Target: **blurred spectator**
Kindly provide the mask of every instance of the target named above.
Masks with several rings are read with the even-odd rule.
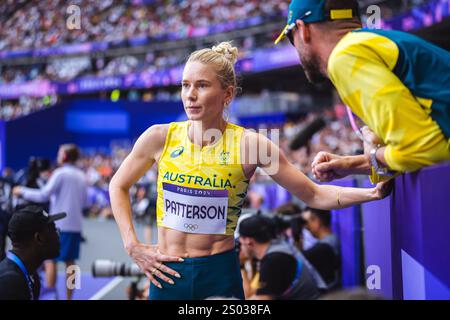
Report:
[[[98,74],[100,76],[125,75],[136,71],[137,67],[138,67],[139,61],[136,57],[132,56],[123,56],[114,59],[107,64],[105,68],[99,71]]]
[[[245,251],[239,249],[239,254],[241,273],[243,281],[243,286],[245,299],[249,299],[255,295],[258,288],[259,283],[258,260],[254,257],[249,257]],[[238,242],[237,246],[240,247],[240,243]]]
[[[152,184],[147,187],[143,186],[137,186],[135,189],[135,195],[133,196],[131,201],[132,205],[132,211],[135,218],[137,222],[144,225],[144,241],[148,244],[152,244],[152,229],[155,224],[156,218],[156,200],[157,196],[155,184]]]
[[[247,209],[243,215],[239,218],[237,227],[235,233],[235,247],[239,254],[239,258],[242,278],[243,282],[244,295],[245,299],[249,299],[255,295],[258,288],[259,282],[259,263],[257,258],[249,255],[248,250],[242,250],[241,245],[239,238],[239,226],[242,221],[252,216],[255,213],[249,213]],[[248,208],[248,206],[243,206],[243,208]],[[248,196],[246,199],[248,200]]]
[[[42,109],[48,107],[55,105],[58,101],[58,97],[55,95],[47,96],[42,98],[38,98],[22,96],[19,100],[0,100],[0,120],[11,120],[23,116],[25,116],[31,113]]]
[[[28,188],[39,189],[43,187],[46,183],[50,176],[51,172],[50,162],[48,159],[32,157],[29,160],[28,167],[26,170],[22,170],[16,177],[18,183]],[[41,203],[42,202],[36,203],[22,198],[18,198],[14,204],[15,206],[29,204],[39,204],[44,210],[49,211],[49,202]]]
[[[259,272],[259,284],[255,295],[250,299],[266,300],[278,299],[304,300],[317,299],[320,293],[302,254],[288,243],[277,237],[276,231],[276,227],[273,220],[266,216],[257,214],[241,221],[238,226],[239,240],[241,249],[246,256],[255,258],[260,261]]]
[[[256,211],[260,211],[263,209],[264,199],[263,192],[257,191],[253,189],[254,190],[249,190],[247,196],[249,200],[251,209],[255,209]]]
[[[306,227],[318,241],[310,248],[304,251],[304,255],[319,273],[326,283],[327,287],[327,290],[333,290],[338,288],[341,286],[340,273],[340,244],[336,235],[332,233],[331,226],[331,213],[328,211],[309,208],[303,212],[303,217],[306,222]]]
[[[306,223],[302,216],[302,209],[295,203],[290,202],[276,208],[275,210],[276,214],[280,216],[286,220],[288,224],[287,228],[284,232],[285,234],[286,240],[297,247],[297,249],[302,250],[303,246],[303,237],[302,230]]]
[[[86,57],[81,57],[57,59],[52,59],[50,63],[47,66],[45,71],[49,78],[56,81],[67,81],[72,79],[81,74],[82,72],[91,68],[91,61],[89,57],[85,56]]]

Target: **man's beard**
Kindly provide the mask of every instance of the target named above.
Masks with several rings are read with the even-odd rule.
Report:
[[[307,78],[310,83],[316,84],[324,82],[327,78],[324,76],[320,70],[320,65],[318,59],[314,57],[307,59],[303,56],[302,56],[301,60],[303,69],[304,69]]]

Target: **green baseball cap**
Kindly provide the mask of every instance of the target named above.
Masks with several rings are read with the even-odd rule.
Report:
[[[307,23],[314,23],[326,21],[345,19],[350,19],[355,16],[359,16],[358,2],[355,0],[353,8],[336,9],[329,10],[326,13],[325,6],[326,0],[293,0],[290,4],[288,13],[287,24],[279,36],[275,41],[276,45],[289,34],[295,26],[295,20],[301,20]]]

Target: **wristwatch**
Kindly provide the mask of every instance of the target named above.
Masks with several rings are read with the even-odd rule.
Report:
[[[377,144],[374,148],[370,150],[370,158],[371,164],[374,169],[374,170],[378,175],[387,176],[392,176],[393,174],[388,168],[379,166],[378,162],[376,158],[376,154],[381,145]]]

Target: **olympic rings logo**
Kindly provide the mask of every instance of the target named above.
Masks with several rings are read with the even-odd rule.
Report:
[[[196,224],[189,224],[185,223],[184,226],[184,228],[189,230],[190,231],[194,231],[198,229],[198,225]]]

